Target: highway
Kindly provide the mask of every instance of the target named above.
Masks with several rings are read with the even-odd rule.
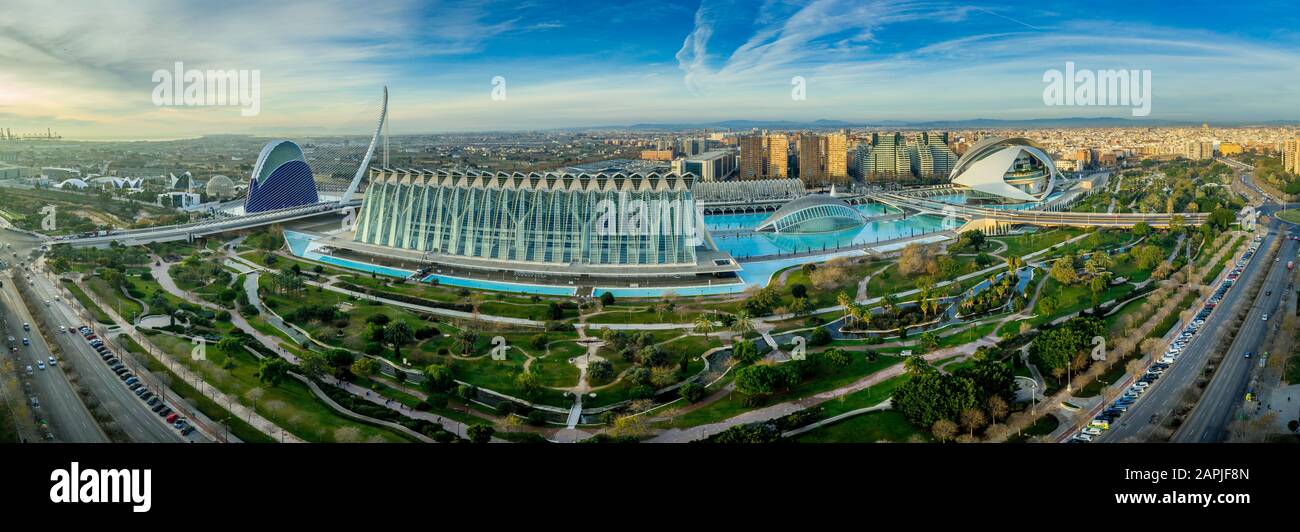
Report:
[[[75,332],[75,327],[82,325],[93,325],[80,318],[67,301],[67,296],[59,293],[44,275],[33,275],[33,290],[41,301],[37,304],[45,313],[48,322],[68,326],[71,331],[61,334],[56,331],[51,335],[62,350],[63,356],[71,359],[76,365],[85,384],[92,386],[98,399],[117,423],[118,428],[134,442],[173,443],[191,440],[204,440],[200,432],[196,431],[185,437],[150,410],[147,404],[139,399],[110,369],[81,335]],[[114,351],[121,355],[123,350],[112,345]],[[52,303],[47,307],[43,303],[47,300]],[[149,387],[157,392],[156,386]]]
[[[31,408],[31,412],[39,419],[48,423],[47,433],[42,435],[55,442],[84,443],[98,443],[109,442],[108,436],[104,433],[72,387],[59,365],[48,366],[50,351],[41,335],[32,324],[32,331],[25,331],[22,324],[35,322],[23,304],[14,286],[17,281],[8,270],[0,279],[5,283],[0,292],[0,312],[4,316],[1,334],[6,337],[13,335],[18,352],[13,354],[6,345],[4,356],[11,361],[23,384],[24,400],[30,401],[30,397],[35,396],[39,402],[39,407]],[[46,369],[40,370],[37,361],[46,361]],[[22,338],[29,338],[31,346],[22,345]],[[30,365],[33,373],[28,377],[25,369]]]
[[[1268,260],[1262,264],[1270,269],[1264,284],[1237,336],[1198,403],[1173,437],[1173,442],[1217,442],[1227,440],[1227,428],[1237,407],[1243,404],[1252,366],[1256,364],[1265,338],[1270,328],[1279,323],[1279,313],[1290,310],[1284,307],[1292,291],[1287,289],[1293,273],[1286,268],[1287,262],[1294,260],[1300,244],[1290,239],[1284,239],[1276,261]],[[1290,225],[1275,220],[1270,230],[1285,236]],[[1251,359],[1244,358],[1246,352],[1254,352]],[[1270,315],[1270,321],[1263,321],[1264,314]]]
[[[1247,298],[1248,288],[1260,272],[1267,271],[1276,264],[1266,255],[1257,254],[1246,266],[1242,274],[1211,313],[1198,334],[1194,335],[1179,358],[1122,417],[1095,441],[1102,442],[1131,442],[1146,441],[1151,434],[1182,400],[1184,393],[1195,385],[1220,338],[1227,334],[1228,327],[1240,306],[1252,304]],[[1269,249],[1277,235],[1271,230],[1264,238],[1259,248],[1261,253]],[[1252,310],[1238,337],[1247,334],[1252,319],[1260,321],[1259,313]],[[1179,323],[1179,330],[1186,324]],[[1285,260],[1281,264],[1285,272]]]

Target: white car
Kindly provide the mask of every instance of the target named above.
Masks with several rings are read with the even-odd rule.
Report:
[[[51,367],[56,366],[57,364],[56,360],[53,356],[49,356],[48,358],[48,362]]]
[[[1082,433],[1091,436],[1098,436],[1103,432],[1099,429],[1094,427],[1087,427],[1081,430]]]
[[[1268,314],[1264,314],[1262,318],[1263,321],[1268,321],[1269,317],[1269,315]]]
[[[42,361],[38,361],[37,365],[38,369],[43,370],[45,369],[45,363]]]
[[[1143,389],[1147,388],[1150,385],[1146,382],[1142,382],[1140,381],[1136,383],[1133,386]]]
[[[1085,432],[1081,432],[1081,433],[1075,436],[1076,439],[1087,442],[1092,442],[1092,435]]]

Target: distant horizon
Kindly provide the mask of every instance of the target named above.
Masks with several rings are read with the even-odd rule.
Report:
[[[844,128],[856,129],[867,128],[911,130],[936,129],[1082,129],[1093,128],[1120,129],[1134,127],[1176,128],[1199,127],[1204,124],[1211,128],[1300,127],[1300,119],[1282,119],[1266,121],[1183,121],[1130,119],[1125,117],[1064,117],[1012,120],[985,118],[916,121],[854,122],[820,119],[811,121],[734,119],[694,124],[642,123],[548,128],[439,130],[392,133],[390,138],[481,133],[486,134],[548,133],[557,132],[612,131],[650,133],[657,131],[676,132],[694,129],[707,129],[715,132],[724,131],[723,123],[742,122],[771,125],[768,129],[825,130]],[[262,138],[290,137],[295,138],[369,137],[369,132],[344,133],[311,133],[304,130],[297,132],[217,132],[171,137],[64,137],[52,141],[93,142],[161,142],[195,140],[207,137],[232,136]],[[46,139],[23,139],[15,141],[0,141],[0,149],[12,142],[52,142]],[[1077,121],[1075,125],[1033,125],[1032,122],[1066,122]],[[963,125],[968,122],[1003,122],[1006,124]],[[1120,121],[1124,122],[1099,125],[1085,121]],[[843,122],[835,125],[817,125],[816,122]]]
[[[8,11],[28,14],[20,20],[0,21],[0,127],[26,134],[50,129],[67,138],[104,140],[189,138],[230,132],[274,136],[365,133],[377,114],[382,86],[390,86],[393,135],[604,128],[640,124],[713,123],[743,116],[755,121],[938,122],[990,117],[1005,121],[1144,116],[1153,120],[1244,124],[1299,119],[1289,104],[1300,79],[1300,12],[1251,4],[1226,9],[1192,3],[1174,11],[1147,4],[1107,0],[1087,3],[1007,1],[976,7],[946,0],[808,0],[800,2],[729,0],[632,0],[616,4],[594,0],[556,2],[450,1],[433,6],[414,0],[372,3],[341,1],[273,4],[235,0],[220,7],[169,2],[116,5],[74,0],[53,7],[37,0],[9,0]],[[1132,114],[1143,105],[1072,98],[1081,77],[1069,80],[1069,97],[1052,104],[1045,92],[1052,71],[1093,73],[1126,72],[1141,80],[1149,115]],[[229,102],[189,91],[189,73],[233,75]]]

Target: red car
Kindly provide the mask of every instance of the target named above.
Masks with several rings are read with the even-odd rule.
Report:
[[[177,413],[171,413],[165,420],[169,423],[174,423],[179,416]]]

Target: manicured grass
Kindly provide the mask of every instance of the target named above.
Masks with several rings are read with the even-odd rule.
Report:
[[[80,286],[66,279],[61,281],[82,306],[87,309],[97,322],[104,324],[113,325],[113,320],[100,307],[93,302]]]
[[[1288,209],[1276,213],[1277,217],[1287,222],[1300,224],[1300,210],[1296,209]]]
[[[1020,235],[989,238],[1006,243],[1008,247],[1007,251],[1001,254],[1005,256],[1018,256],[1023,257],[1028,254],[1057,244],[1081,234],[1080,230],[1069,228],[1061,228],[1044,231],[1038,231]]]
[[[192,387],[154,357],[148,355],[143,348],[129,336],[121,335],[119,342],[124,343],[128,351],[141,355],[137,358],[145,361],[148,369],[155,374],[165,374],[168,378],[168,389],[180,396],[214,422],[225,424],[233,436],[246,443],[275,443],[276,440],[259,431],[242,419],[235,416],[227,410]]]
[[[1051,433],[1059,426],[1059,422],[1056,417],[1050,414],[1044,414],[1027,427],[1021,431],[1020,435],[1012,435],[1006,440],[1010,443],[1022,443],[1028,441],[1031,437],[1044,436]]]
[[[886,380],[869,388],[844,395],[821,404],[821,413],[817,419],[825,419],[851,411],[874,406],[890,398],[895,389],[903,384],[910,377],[904,374]]]
[[[102,278],[94,277],[86,281],[84,285],[96,294],[107,305],[115,310],[125,319],[130,320],[139,315],[143,310],[140,304],[125,297],[121,290],[111,286]]]
[[[907,442],[916,439],[928,442],[932,439],[929,434],[918,430],[899,412],[888,410],[859,415],[812,431],[795,437],[793,441],[801,443],[864,443],[887,442]]]
[[[301,382],[290,378],[273,387],[258,380],[256,376],[259,361],[244,350],[229,355],[216,349],[207,349],[207,360],[194,360],[189,356],[190,344],[181,339],[158,333],[150,338],[176,360],[202,376],[205,381],[246,405],[253,406],[258,413],[306,440],[314,442],[335,442],[349,440],[403,442],[409,441],[406,437],[390,430],[359,423],[338,414],[320,400]],[[222,367],[229,357],[234,363],[234,367],[226,370]],[[262,390],[254,406],[251,390]]]

